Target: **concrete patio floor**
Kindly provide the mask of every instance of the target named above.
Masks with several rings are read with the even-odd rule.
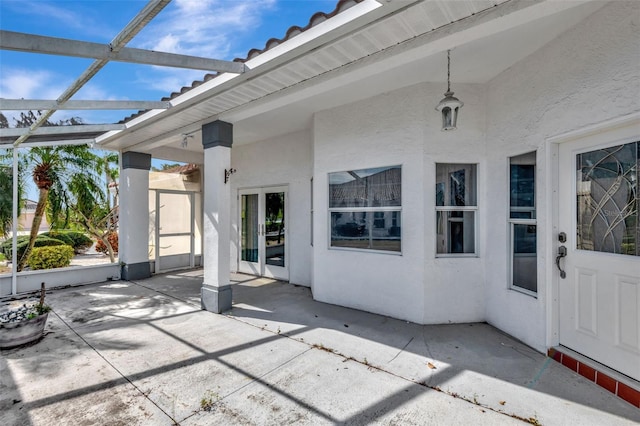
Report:
[[[137,282],[111,282],[49,291],[46,302],[52,306],[45,337],[35,345],[0,352],[0,425],[72,425],[351,424],[454,425],[481,424],[607,425],[640,423],[640,410],[487,324],[423,326],[313,301],[308,288],[244,275],[234,275],[234,309],[223,316],[200,310],[201,269],[160,275]]]

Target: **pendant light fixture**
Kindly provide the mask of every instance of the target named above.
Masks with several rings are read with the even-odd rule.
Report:
[[[459,110],[464,104],[460,100],[453,96],[454,93],[450,90],[450,49],[447,52],[447,90],[444,97],[437,106],[436,110],[441,112],[442,116],[442,131],[456,130],[457,117]]]

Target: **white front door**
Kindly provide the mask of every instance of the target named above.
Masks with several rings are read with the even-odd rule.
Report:
[[[566,242],[557,241],[558,246],[566,247],[566,257],[559,259],[558,269],[564,269],[566,276],[558,279],[559,291],[559,338],[560,344],[640,381],[640,242],[639,189],[640,127],[636,124],[612,131],[592,134],[559,144],[559,231],[566,234]]]
[[[287,187],[270,187],[244,190],[239,190],[239,242],[239,271],[246,273],[284,280],[289,280],[288,263],[287,229],[285,221],[287,210]]]

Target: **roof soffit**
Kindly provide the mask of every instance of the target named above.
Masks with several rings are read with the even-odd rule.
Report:
[[[131,128],[115,136],[104,138],[107,146],[153,148],[165,145],[183,133],[197,131],[202,124],[220,117],[231,121],[243,119],[251,114],[250,109],[265,103],[276,94],[281,97],[333,77],[332,71],[368,65],[375,68],[375,63],[386,56],[404,55],[406,61],[411,60],[409,52],[413,49],[421,49],[421,54],[434,54],[468,42],[477,37],[485,37],[586,2],[533,2],[516,0],[497,1],[452,2],[436,1],[422,2],[387,12],[377,19],[345,28],[332,39],[296,54],[295,49],[286,58],[280,57],[263,72],[258,67],[242,76],[225,80],[222,75],[197,87],[191,98],[168,111],[153,112]],[[212,87],[202,87],[210,83]],[[240,110],[246,111],[233,115]]]

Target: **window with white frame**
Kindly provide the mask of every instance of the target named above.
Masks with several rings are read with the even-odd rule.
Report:
[[[510,158],[510,210],[509,219],[510,239],[509,243],[510,249],[510,284],[511,288],[533,293],[537,293],[537,235],[535,189],[536,152],[532,152]]]
[[[436,167],[436,232],[437,236],[436,251],[437,256],[455,256],[476,255],[476,231],[477,191],[476,164],[460,164],[438,163]]]
[[[396,253],[401,253],[401,208],[402,204],[401,193],[401,166],[391,166],[375,168],[329,173],[329,206],[330,228],[330,248],[338,248],[372,250]]]

